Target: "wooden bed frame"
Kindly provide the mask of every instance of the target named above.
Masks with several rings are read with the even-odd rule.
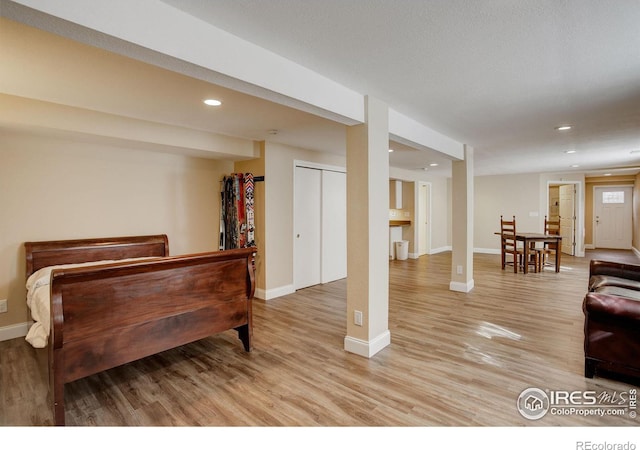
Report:
[[[75,380],[227,330],[236,329],[246,351],[251,351],[252,323],[252,301],[255,287],[254,262],[256,247],[169,257],[167,235],[95,239],[26,242],[26,277],[41,268],[53,265],[132,258],[153,258],[131,262],[119,262],[78,268],[53,270],[51,276],[51,320],[48,350],[49,381],[55,425],[65,425],[64,385]]]

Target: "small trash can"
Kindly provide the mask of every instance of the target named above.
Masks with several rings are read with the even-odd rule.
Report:
[[[401,240],[403,241],[396,241],[395,244],[396,255],[396,259],[400,260],[404,260],[408,259],[408,244],[409,242],[405,240]]]

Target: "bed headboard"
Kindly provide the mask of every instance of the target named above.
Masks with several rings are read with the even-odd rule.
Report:
[[[67,240],[31,242],[25,242],[26,264],[26,278],[40,268],[54,265],[129,258],[146,257],[160,257],[169,256],[168,239],[167,235],[151,235],[147,236],[137,236],[106,238]]]

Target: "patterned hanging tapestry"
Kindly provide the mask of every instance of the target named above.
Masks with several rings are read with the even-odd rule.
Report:
[[[250,173],[235,173],[224,177],[221,183],[220,237],[219,248],[221,250],[255,246],[254,200],[254,176]]]
[[[255,246],[254,211],[254,178],[252,173],[244,173],[245,199],[246,232],[246,247],[250,247]]]

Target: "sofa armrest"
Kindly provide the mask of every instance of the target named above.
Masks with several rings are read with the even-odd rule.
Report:
[[[640,301],[629,298],[606,294],[593,292],[589,292],[585,297],[583,304],[583,310],[586,316],[596,316],[612,318],[618,320],[638,322],[640,327]]]
[[[640,281],[640,265],[600,260],[591,260],[590,263],[590,273],[589,271],[590,278],[597,275],[602,275]]]

